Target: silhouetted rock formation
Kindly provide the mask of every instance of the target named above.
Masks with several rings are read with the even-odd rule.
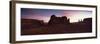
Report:
[[[92,23],[92,18],[86,18],[82,21],[85,23],[93,24]]]
[[[82,20],[78,21],[80,22],[70,23],[68,18],[66,16],[58,17],[54,16],[56,15],[52,15],[48,23],[44,22],[43,20],[31,19],[21,19],[21,35],[32,35],[45,34],[55,34],[68,33],[79,33],[92,32],[92,18],[86,18]]]
[[[54,16],[56,15],[52,15],[48,23],[49,25],[56,24],[69,24],[69,22],[70,24],[69,19],[68,20],[66,16],[58,17]]]
[[[37,27],[44,25],[44,22],[41,20],[29,19],[21,19],[21,27],[27,29]]]

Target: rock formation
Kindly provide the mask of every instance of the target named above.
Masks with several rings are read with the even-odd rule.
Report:
[[[88,24],[92,24],[92,18],[85,18],[83,21],[83,22]]]
[[[56,24],[69,24],[69,18],[68,20],[66,16],[58,17],[54,16],[56,15],[52,15],[48,23],[49,25]]]
[[[40,26],[44,25],[44,22],[41,20],[29,19],[21,19],[21,26],[23,30],[23,28],[27,29],[36,27],[40,27]]]

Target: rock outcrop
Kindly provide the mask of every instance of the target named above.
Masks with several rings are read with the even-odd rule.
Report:
[[[68,18],[66,16],[58,17],[54,16],[56,15],[52,15],[48,23],[49,25],[58,24],[69,24],[70,23]]]
[[[83,22],[88,24],[92,24],[92,18],[85,18],[83,21]]]
[[[21,19],[21,25],[22,29],[25,28],[25,29],[34,28],[35,27],[36,28],[41,26],[44,25],[44,22],[41,20],[29,19]]]

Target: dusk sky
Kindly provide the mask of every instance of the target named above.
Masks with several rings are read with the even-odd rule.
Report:
[[[56,15],[58,17],[65,16],[70,19],[70,22],[78,22],[79,20],[83,20],[84,18],[88,18],[92,17],[92,11],[84,10],[60,10],[56,9],[58,10],[54,9],[41,9],[27,8],[21,8],[21,18],[28,19],[34,19],[43,20],[44,22],[48,22],[50,18],[51,15]]]

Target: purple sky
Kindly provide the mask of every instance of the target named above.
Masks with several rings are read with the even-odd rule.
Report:
[[[83,20],[84,18],[88,18],[92,17],[92,11],[82,10],[62,10],[48,9],[41,9],[27,8],[21,8],[21,18],[29,19],[33,19],[44,20],[44,22],[48,22],[50,18],[51,15],[55,15],[59,17],[64,16],[68,17],[70,20],[70,22],[78,22],[79,20]]]

